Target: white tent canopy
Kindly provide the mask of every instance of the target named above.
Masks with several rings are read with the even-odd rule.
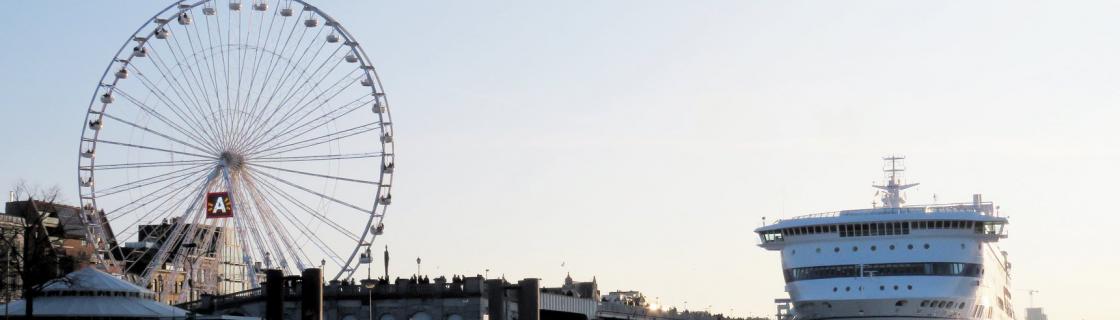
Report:
[[[154,295],[151,291],[115,277],[92,267],[87,267],[47,284],[34,301],[34,316],[39,317],[66,318],[144,318],[149,319],[172,318],[184,318],[188,311],[152,300]],[[21,316],[25,314],[26,300],[17,300],[0,309],[0,314],[6,313],[12,316]]]

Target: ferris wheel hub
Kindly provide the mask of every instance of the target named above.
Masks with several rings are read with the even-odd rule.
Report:
[[[236,171],[242,168],[244,164],[244,157],[242,154],[232,151],[227,150],[222,152],[219,157],[220,165],[227,168],[232,171]]]

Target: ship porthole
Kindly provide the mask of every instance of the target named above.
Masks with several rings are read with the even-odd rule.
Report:
[[[893,244],[889,246],[890,251],[891,250],[895,250],[895,244],[894,246]]]
[[[870,247],[871,251],[875,251],[877,250],[877,246],[874,246],[874,245]]]
[[[898,285],[894,285],[893,288],[893,289],[897,291],[899,289]]]
[[[930,247],[931,246],[927,243],[925,244],[924,245],[924,249],[929,249]]]
[[[908,290],[912,290],[913,289],[912,285],[908,285],[907,288]]]
[[[820,253],[821,252],[821,248],[816,248],[816,253]]]
[[[836,288],[835,286],[833,289],[833,292],[837,292],[838,290],[837,286]]]
[[[851,286],[845,288],[846,293],[847,292],[850,292],[851,288],[849,287]]]
[[[791,250],[791,255],[795,255],[796,254],[796,250]]]
[[[834,250],[835,253],[839,253],[840,252],[840,248],[839,247],[835,247]]]
[[[908,250],[912,250],[913,249],[913,245],[911,244],[910,243],[907,247]]]
[[[963,242],[961,245],[961,249],[963,250],[966,249],[966,246]]]
[[[881,285],[880,288],[881,291],[884,291],[885,290],[885,286]]]
[[[852,249],[853,252],[858,252],[858,246],[853,246]]]

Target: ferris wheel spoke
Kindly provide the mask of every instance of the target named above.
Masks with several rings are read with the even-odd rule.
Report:
[[[172,141],[184,146],[200,151],[204,153],[211,152],[215,152],[212,150],[208,150],[201,147],[193,143],[188,143],[170,136],[161,132],[151,129],[146,126],[142,126],[120,118],[107,113],[102,113],[102,115],[109,118],[128,125],[141,130],[154,134],[170,141]]]
[[[339,87],[337,92],[330,97],[324,100],[322,104],[317,104],[314,109],[303,112],[305,107],[316,101],[314,99],[299,107],[298,106],[299,113],[305,114],[301,118],[305,117],[315,111],[316,111],[348,87],[350,85]],[[258,131],[261,132],[253,142],[259,141],[264,137],[285,123],[294,112],[290,112],[285,115],[272,126],[266,130]],[[293,127],[294,123],[286,126],[283,130],[286,131],[299,127]],[[357,77],[350,82],[351,85],[357,81]],[[319,94],[320,96],[328,92],[325,91]],[[275,135],[272,137],[277,137],[280,135]]]
[[[288,269],[288,260],[283,249],[287,249],[287,256],[291,257],[297,265],[299,270],[303,270],[303,265],[300,258],[291,250],[294,246],[286,236],[287,231],[280,227],[275,222],[275,214],[273,208],[269,206],[253,182],[247,177],[242,177],[245,181],[246,192],[256,208],[262,221],[267,229],[266,233],[269,237],[274,239],[270,241],[280,260],[280,264],[283,269]]]
[[[261,229],[258,224],[257,217],[260,213],[252,205],[252,201],[240,201],[248,199],[245,195],[245,189],[242,185],[240,179],[231,179],[232,184],[229,189],[234,197],[248,210],[244,210],[243,214],[235,215],[234,217],[235,221],[239,221],[247,230],[248,240],[250,244],[255,244],[251,248],[256,250],[257,256],[263,259],[269,255],[267,254],[270,243],[266,242],[260,233]]]
[[[322,88],[322,91],[316,91],[343,61],[342,57],[337,57],[333,66],[320,78],[316,79],[312,85],[310,85],[320,69],[318,69],[303,82],[298,84],[298,87],[293,88],[278,104],[278,109],[287,106],[297,106],[287,110],[277,121],[273,122],[274,126],[280,126],[293,116],[300,114],[306,115],[311,113],[321,107],[335,97],[344,90],[358,82],[361,78],[355,75],[360,69],[354,69],[343,75],[337,80]],[[337,89],[336,93],[323,100],[323,104],[313,104],[318,100],[331,91],[333,89]],[[307,110],[306,107],[314,105],[315,109]],[[301,97],[297,100],[291,100],[297,96]],[[305,92],[300,90],[306,88]],[[329,62],[329,60],[323,62]]]
[[[211,163],[214,161],[206,160],[184,160],[180,161],[166,161],[148,162],[128,163],[106,164],[99,164],[91,166],[93,169],[102,170],[125,169],[160,167],[192,166],[203,164]],[[84,166],[80,168],[91,168],[88,166]]]
[[[152,116],[158,119],[170,127],[174,128],[182,134],[189,137],[199,143],[203,144],[204,139],[200,136],[188,133],[189,131],[177,125],[175,121],[157,111],[157,109],[142,102],[121,88],[116,88],[115,92],[124,97],[139,109]],[[174,109],[175,103],[171,102],[169,97],[164,92],[153,85],[150,80],[141,71],[135,71],[139,76],[141,84],[148,88],[150,92],[155,94],[156,98],[165,104],[170,111],[190,126],[194,122],[187,120]]]
[[[369,210],[357,206],[341,200],[307,188],[282,178],[275,176],[263,171],[250,168],[247,168],[252,172],[258,173],[264,176],[280,182],[295,188],[319,197],[356,210],[364,213],[369,214]]]
[[[251,97],[257,84],[258,72],[261,66],[261,62],[265,56],[266,50],[257,49],[253,61],[253,67],[251,72],[249,84],[244,99],[241,104],[248,106],[247,113],[248,116],[243,117],[243,121],[247,122],[253,120],[252,115],[256,114],[259,107],[256,103],[250,104]],[[270,20],[268,29],[263,39],[267,43],[272,34],[273,28],[278,15],[274,14]],[[258,29],[255,47],[260,48],[262,39],[261,34],[262,28]],[[270,55],[270,58],[275,58],[275,55]],[[242,122],[242,126],[249,125]],[[262,86],[266,84],[262,82]]]
[[[116,185],[97,192],[95,196],[100,197],[104,197],[115,194],[159,183],[189,175],[199,174],[206,170],[205,165],[199,165],[161,174],[138,180]]]
[[[188,80],[186,87],[177,77],[171,76],[174,74],[162,57],[158,50],[153,49],[151,53],[153,65],[163,78],[169,85],[170,89],[181,102],[181,106],[176,103],[170,103],[170,96],[168,95],[145,76],[141,79],[145,81],[144,85],[150,90],[157,93],[168,106],[169,110],[176,115],[194,130],[202,132],[202,136],[206,136],[211,144],[216,144],[217,139],[213,134],[213,127],[208,121],[204,121],[205,115],[201,114],[202,103],[197,100],[193,85]],[[182,66],[182,62],[176,61],[181,75],[187,76]],[[209,101],[204,101],[209,110]],[[172,57],[175,58],[174,51]]]
[[[276,157],[254,158],[250,161],[255,164],[259,163],[278,162],[289,162],[312,161],[335,160],[368,158],[381,157],[385,155],[383,152],[368,152],[366,153],[331,154],[319,155],[295,156]]]
[[[354,241],[358,241],[358,236],[354,234],[341,225],[317,211],[300,201],[293,195],[283,190],[283,189],[267,180],[261,179],[259,177],[254,179],[254,181],[260,182],[262,186],[273,192],[310,215],[314,218],[326,224],[340,233]],[[261,173],[256,170],[250,170],[250,175],[254,177]],[[283,206],[283,202],[275,201],[275,204]],[[289,214],[294,211],[288,210]]]
[[[296,170],[282,168],[269,166],[258,164],[253,164],[252,166],[292,173],[303,175],[335,180],[374,185],[380,185],[379,182],[365,180],[355,179],[322,174],[318,174],[314,173]]]
[[[162,228],[157,232],[149,235],[141,241],[154,241],[157,239],[164,239],[164,245],[160,246],[147,264],[143,265],[143,269],[138,270],[134,269],[139,266],[140,259],[136,258],[130,269],[138,271],[141,284],[151,283],[151,279],[156,268],[167,260],[167,255],[174,244],[178,243],[181,238],[181,234],[186,223],[185,221],[191,221],[190,217],[197,212],[194,210],[200,201],[186,201],[190,203],[178,220],[173,221],[169,228]],[[204,192],[214,176],[212,173],[200,186],[197,190],[198,197],[193,199],[201,200]],[[145,249],[141,254],[146,257],[150,249]],[[193,197],[188,197],[184,199],[190,199]]]
[[[264,76],[264,81],[254,100],[253,106],[261,106],[260,113],[255,113],[251,114],[254,119],[260,118],[267,109],[265,106],[270,105],[272,99],[276,94],[280,86],[278,82],[269,96],[269,100],[262,104],[261,99],[269,88],[270,80],[275,78],[274,73],[282,60],[282,57],[295,33],[298,24],[293,24],[288,30],[287,37],[284,37],[283,27],[277,35],[274,46],[282,48],[279,54],[275,54],[270,57],[266,72]],[[285,38],[282,46],[280,43],[280,38]],[[286,68],[280,70],[282,74],[286,72]],[[301,9],[300,18],[303,13]]]
[[[174,114],[181,120],[189,125],[194,122],[186,119],[178,111],[176,105],[167,94],[156,86],[152,80],[147,77],[145,73],[134,66],[130,66],[138,76],[141,84],[161,102]],[[116,87],[116,92],[124,97],[129,101],[140,109],[162,121],[169,126],[192,138],[200,143],[203,139],[197,136],[189,134],[187,130],[183,129],[168,117],[157,111],[157,109],[150,106],[129,94],[124,90]],[[180,102],[187,104],[176,88],[172,88],[173,92],[180,98]],[[153,49],[152,54],[153,58],[156,56]],[[157,66],[157,70],[161,71]]]
[[[202,175],[196,176],[195,179],[185,185],[176,186],[177,184],[190,178],[189,174],[163,188],[159,188],[141,196],[136,198],[129,202],[119,206],[111,212],[112,217],[108,218],[110,222],[119,218],[124,217],[133,212],[148,205],[148,200],[162,198],[180,194],[184,189],[188,189],[195,184],[200,182],[204,183],[206,176]],[[157,204],[156,208],[160,208]]]
[[[209,65],[211,74],[219,76],[213,84],[217,85],[219,81],[224,81],[221,86],[225,90],[218,90],[215,87],[215,97],[219,102],[224,98],[224,103],[218,102],[226,108],[231,110],[223,113],[221,119],[224,144],[222,148],[227,148],[231,147],[236,134],[233,123],[235,118],[241,115],[236,110],[233,104],[234,98],[231,97],[231,91],[234,86],[231,83],[231,71],[233,67],[231,64],[232,59],[230,55],[235,51],[230,46],[230,50],[222,50],[220,66],[215,58]],[[231,35],[233,32],[232,15],[226,15],[227,25],[225,31],[225,40],[221,40],[221,26],[220,19],[216,17],[219,37],[224,47],[234,43]],[[202,32],[198,31],[195,35],[202,44],[201,36]],[[220,75],[214,69],[219,69],[222,71]],[[237,50],[239,55],[241,50]],[[237,15],[239,19],[241,15]],[[198,27],[195,25],[196,31]]]
[[[305,70],[300,74],[304,76],[304,81],[300,82],[296,78],[285,91],[286,93],[277,105],[277,111],[288,105],[294,97],[299,96],[304,97],[291,105],[298,105],[314,91],[344,60],[336,55],[343,47],[339,46],[315,69],[308,75]],[[325,66],[333,59],[336,63],[311,86],[312,80],[316,79]],[[294,108],[289,108],[276,123],[278,125],[292,114],[301,111]],[[305,87],[306,89],[306,94],[302,94]],[[317,50],[316,55],[313,59],[317,58],[318,52]]]
[[[219,53],[224,56],[227,51],[222,43],[215,44],[208,40],[209,47],[199,51],[194,44],[197,37],[200,46],[202,43],[197,24],[190,24],[194,27],[183,26],[183,31],[191,52],[196,52],[189,58],[184,54],[177,55],[176,60],[182,55],[182,61],[179,65],[186,65],[194,81],[188,81],[188,85],[193,82],[198,84],[198,91],[192,90],[194,95],[206,102],[210,114],[217,116],[221,110],[214,105],[223,105],[219,89],[221,85],[218,80],[214,65]],[[224,121],[212,121],[205,122],[212,125],[215,136],[219,138],[217,148],[224,149],[227,142],[222,140],[223,134],[227,130]],[[174,38],[179,54],[185,52],[178,36]],[[209,58],[199,59],[199,53],[206,52]],[[200,66],[197,71],[191,65]],[[214,48],[223,48],[216,52]],[[210,19],[204,19],[208,24]],[[186,64],[189,60],[192,64]],[[205,77],[202,71],[206,71]],[[195,32],[191,32],[192,27]]]
[[[133,148],[157,151],[165,152],[175,154],[198,157],[199,158],[216,160],[216,158],[212,156],[203,155],[160,148],[139,145],[114,141],[97,139],[97,140],[87,138],[83,138],[83,142],[84,141],[99,143],[103,143]]]
[[[348,102],[307,121],[302,123],[297,122],[302,121],[311,113],[307,113],[299,119],[296,120],[297,124],[292,126],[285,131],[275,134],[267,139],[258,139],[262,141],[244,148],[247,150],[254,150],[262,146],[261,145],[279,137],[285,136],[297,130],[303,130],[293,136],[298,137],[317,128],[321,125],[340,118],[349,114],[354,111],[371,102],[375,102],[376,98],[369,101],[363,101],[369,98],[363,96]],[[320,120],[325,120],[321,123],[315,123]],[[336,112],[342,112],[337,115]]]
[[[271,198],[270,204],[279,207],[277,211],[282,213],[281,216],[297,229],[303,236],[319,249],[341,265],[341,256],[336,252],[319,237],[317,232],[312,231],[307,227],[308,223],[297,218],[293,213],[294,211],[287,207],[284,202],[273,196],[266,193],[266,197]],[[285,199],[290,203],[296,206],[315,217],[316,219],[346,236],[351,237],[352,241],[357,241],[357,237],[351,234],[345,229],[322,216],[302,203],[295,200],[288,194],[264,181],[262,181],[264,186]]]
[[[260,154],[261,158],[281,153],[304,149],[358,135],[368,132],[382,128],[379,122],[373,122],[341,130],[295,142],[287,143],[282,145],[270,147],[259,151],[253,150],[253,154]],[[291,139],[279,142],[281,143],[286,142]]]
[[[210,76],[211,82],[204,81],[200,70],[196,70],[195,66],[204,65],[210,65],[212,58],[202,59],[204,63],[200,63],[199,54],[209,51],[211,56],[213,55],[213,45],[207,50],[201,52],[197,51],[190,51],[195,53],[188,57],[179,37],[172,37],[173,41],[165,43],[175,63],[174,65],[179,68],[179,74],[190,77],[185,83],[190,92],[189,97],[194,100],[196,105],[205,105],[211,114],[215,113],[214,105],[218,101],[210,101],[209,94],[210,89],[206,87],[207,82],[213,85],[211,87],[217,86],[212,75]],[[193,41],[188,33],[186,33],[188,42]],[[171,47],[171,43],[175,43],[175,47]],[[189,32],[184,26],[183,31]],[[199,99],[204,103],[198,103]]]
[[[266,106],[273,105],[273,101],[281,91],[285,92],[284,96],[270,114],[263,121],[251,128],[250,132],[257,132],[259,127],[263,124],[269,123],[290,97],[293,94],[298,91],[299,78],[294,76],[299,68],[297,68],[306,56],[311,47],[310,41],[302,53],[299,59],[292,63],[291,67],[283,69],[282,74],[279,80],[276,84],[272,93],[264,104]],[[309,80],[323,67],[321,65],[308,75],[306,69],[299,70],[299,75],[305,75],[305,78]],[[325,46],[325,41],[314,54],[312,61],[316,58]],[[301,35],[301,39],[297,41],[296,48],[302,43],[302,39],[306,34],[306,30]],[[322,32],[322,28],[314,37],[319,37]],[[289,84],[289,80],[294,81]],[[305,79],[304,84],[308,83]],[[335,52],[339,51],[336,48]]]

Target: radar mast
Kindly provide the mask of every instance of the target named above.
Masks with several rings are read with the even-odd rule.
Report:
[[[920,183],[902,184],[901,177],[905,169],[903,161],[906,158],[902,156],[888,156],[882,158],[884,161],[883,169],[886,181],[886,185],[874,185],[872,187],[885,191],[881,199],[882,205],[887,208],[900,208],[905,202],[901,195],[901,191],[918,185]]]

